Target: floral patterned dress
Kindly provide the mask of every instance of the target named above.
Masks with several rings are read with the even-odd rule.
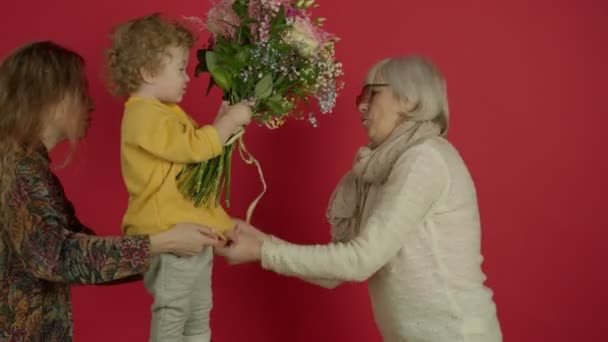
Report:
[[[10,204],[13,211],[13,220],[2,226],[0,244],[0,342],[33,341],[72,341],[72,322],[69,284],[105,284],[131,278],[144,272],[148,269],[150,240],[147,236],[109,237],[96,237],[92,231],[81,224],[75,216],[73,206],[66,198],[59,180],[50,170],[48,153],[43,149],[21,156],[18,162],[16,180]]]

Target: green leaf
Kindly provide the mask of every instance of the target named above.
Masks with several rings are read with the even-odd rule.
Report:
[[[284,106],[285,111],[284,112],[283,114],[286,113],[290,112],[295,107],[295,103],[291,102],[287,102]]]
[[[284,74],[281,74],[274,83],[275,85],[275,89],[276,87],[281,85],[285,79],[285,78]]]
[[[233,91],[230,92],[230,103],[233,104],[237,103],[241,101],[241,98],[238,92],[233,90]],[[234,84],[233,82],[233,86],[234,88]]]
[[[224,40],[221,44],[218,40],[213,49],[213,52],[219,55],[225,55],[229,53],[230,53],[229,48],[229,43]]]
[[[225,197],[226,207],[230,207],[230,189],[231,181],[230,183],[231,169],[231,163],[233,151],[236,144],[234,142],[233,144],[227,147],[227,151],[225,152],[226,164],[225,172],[224,177],[226,178]]]
[[[283,101],[283,100],[279,95],[278,99],[273,96],[274,97],[267,100],[266,103],[267,107],[276,114],[284,114],[290,111],[293,107],[293,103],[287,101],[287,102]]]
[[[247,85],[244,83],[242,78],[236,77],[233,81],[232,90],[235,95],[236,95],[235,100],[237,96],[238,98],[238,103],[241,99],[242,98],[246,98],[247,96]]]
[[[273,87],[273,83],[272,76],[268,74],[262,78],[256,85],[254,90],[254,94],[257,99],[264,99],[268,97],[272,94]]]
[[[279,43],[272,46],[280,52],[286,53],[293,49],[292,46],[289,45],[284,43]]]
[[[216,52],[212,51],[207,51],[205,55],[206,64],[209,71],[212,71],[217,68],[219,64],[218,61],[218,56]]]
[[[249,26],[251,24],[245,24],[243,23],[241,27],[238,28],[237,33],[237,42],[241,44],[238,46],[241,46],[246,43],[251,41],[251,30]]]
[[[216,67],[222,66],[227,67],[230,69],[236,64],[236,60],[235,56],[238,51],[237,49],[233,49],[228,43],[222,47],[216,46],[216,50],[207,52],[207,65],[210,71],[211,70]]]
[[[242,0],[239,0],[235,1],[232,7],[234,11],[239,17],[239,18],[243,18],[246,17],[248,10],[248,6],[247,1]]]
[[[215,82],[222,90],[227,91],[231,88],[232,82],[230,74],[226,69],[220,67],[216,67],[216,68],[211,70],[211,74]]]
[[[307,104],[309,104],[309,102],[308,98],[301,89],[295,88],[292,90],[294,94],[295,94]]]
[[[268,101],[280,102],[282,100],[282,96],[280,94],[277,93],[273,94],[270,98],[269,96]]]
[[[271,31],[272,33],[277,34],[291,27],[291,25],[289,24],[276,24],[272,26]]]
[[[292,25],[288,25],[286,19],[284,6],[281,6],[276,16],[271,23],[271,27],[270,29],[271,33],[278,33],[290,27]]]
[[[246,47],[243,47],[238,53],[236,58],[238,63],[242,65],[247,63],[246,62],[249,60],[251,54],[250,49]]]
[[[234,55],[235,54],[240,50],[241,46],[241,44],[232,41],[227,43],[228,52],[229,52]]]
[[[276,25],[274,24],[281,25],[282,25],[286,23],[285,11],[284,6],[281,6],[278,13],[277,12],[277,16],[276,16],[272,26]]]

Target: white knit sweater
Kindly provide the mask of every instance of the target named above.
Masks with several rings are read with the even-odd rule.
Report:
[[[297,276],[326,287],[334,287],[344,281],[368,281],[375,319],[385,341],[432,342],[499,342],[502,338],[491,291],[483,284],[486,278],[481,270],[482,256],[480,252],[480,225],[475,188],[465,164],[451,144],[442,138],[435,137],[409,148],[397,161],[384,185],[372,186],[366,199],[359,231],[357,237],[346,243],[310,246],[302,246],[275,240],[265,241],[262,248],[262,267],[286,275]]]

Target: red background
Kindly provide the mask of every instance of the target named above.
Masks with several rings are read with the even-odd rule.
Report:
[[[320,119],[316,130],[306,122],[293,122],[274,132],[252,126],[247,133],[248,146],[263,165],[270,189],[255,213],[254,223],[284,238],[301,243],[321,243],[329,238],[323,212],[335,183],[350,166],[356,148],[366,142],[353,102],[367,68],[380,58],[417,52],[431,57],[447,76],[451,109],[451,139],[467,161],[478,188],[483,227],[484,269],[489,278],[487,284],[493,289],[506,341],[608,341],[608,332],[603,325],[608,305],[606,263],[608,234],[605,219],[608,163],[605,159],[604,131],[608,123],[606,106],[608,2],[597,0],[508,0],[347,1],[325,0],[315,13],[328,18],[326,27],[343,38],[336,50],[344,63],[346,84],[334,113]],[[109,44],[108,31],[116,23],[158,10],[177,16],[188,15],[203,16],[211,5],[207,0],[161,1],[146,0],[60,1],[4,0],[0,14],[0,53],[4,55],[14,48],[31,40],[51,39],[79,51],[86,59],[97,109],[89,135],[72,165],[58,172],[83,221],[104,235],[117,234],[127,200],[119,170],[119,127],[123,103],[107,95],[101,79],[102,51]],[[218,258],[214,275],[215,308],[211,317],[215,341],[381,341],[371,314],[365,285],[353,284],[329,291],[261,270],[257,265],[230,267]],[[145,341],[148,331],[150,298],[139,283],[112,287],[74,287],[75,341]],[[240,217],[260,189],[254,169],[236,161],[232,213]],[[183,106],[201,122],[211,121],[220,100],[217,91],[209,98],[202,96],[207,77],[193,80]]]

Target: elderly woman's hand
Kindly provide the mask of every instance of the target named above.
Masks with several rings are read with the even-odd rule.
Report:
[[[235,229],[227,234],[227,236],[230,242],[224,246],[215,246],[215,254],[223,256],[232,264],[236,264],[259,261],[261,257],[261,249],[263,241],[268,238],[268,236],[256,228],[240,220],[235,220]]]
[[[260,230],[244,221],[239,219],[232,219],[235,224],[236,229],[239,233],[252,235],[262,241],[270,238],[271,237],[267,234],[266,234]]]

